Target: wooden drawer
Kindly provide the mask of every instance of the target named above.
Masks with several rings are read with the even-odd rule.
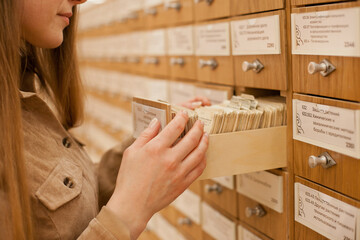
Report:
[[[237,216],[237,195],[235,189],[230,189],[212,180],[204,180],[203,183],[203,198],[205,201],[210,203],[216,206],[227,213],[236,218]]]
[[[143,10],[136,10],[138,11],[134,11],[128,14],[125,20],[124,24],[126,27],[125,31],[128,30],[134,30],[142,28],[146,27],[145,26],[145,15]]]
[[[168,11],[164,8],[164,4],[160,4],[155,6],[145,7],[144,12],[144,17],[145,25],[147,29],[151,29],[159,27],[163,27],[167,25],[168,23]]]
[[[172,26],[177,24],[181,24],[193,22],[194,20],[194,1],[192,0],[169,0],[164,2],[164,7],[167,17],[167,26]]]
[[[170,205],[161,211],[161,214],[174,226],[188,239],[191,240],[201,240],[202,238],[202,231],[201,226],[192,221],[189,217],[185,215],[175,208],[174,206]]]
[[[234,85],[233,68],[233,61],[230,55],[230,26],[228,20],[221,20],[219,21],[206,22],[205,24],[199,24],[195,26],[195,51],[197,66],[197,77],[198,81],[212,83],[230,85]]]
[[[202,195],[202,182],[200,181],[196,181],[190,185],[188,189],[195,193],[196,194],[200,196]]]
[[[143,58],[143,65],[145,65],[145,69],[149,76],[156,77],[167,77],[169,76],[168,61],[166,56],[148,56]]]
[[[291,0],[291,4],[297,6],[309,5],[316,4],[321,4],[335,2],[339,2],[352,1],[350,0]]]
[[[191,56],[170,56],[169,59],[170,72],[170,76],[174,79],[181,79],[196,80],[196,61],[195,57]]]
[[[138,238],[138,240],[160,240],[154,232],[150,230],[145,229]]]
[[[204,202],[202,204],[202,220],[203,236],[203,240],[213,240],[217,239],[226,240],[236,240],[236,232],[237,228],[236,219],[211,204]]]
[[[305,93],[357,101],[360,101],[360,94],[358,94],[360,87],[360,83],[357,78],[360,74],[360,51],[359,47],[360,43],[360,29],[359,25],[360,19],[360,1],[355,2],[308,7],[293,9],[292,20],[292,50],[293,88],[294,92]],[[331,33],[312,33],[309,29],[316,28],[321,28],[325,29],[333,25],[338,27],[330,28]],[[319,23],[311,23],[311,18],[316,18],[317,15],[326,16],[320,21],[314,21]],[[328,71],[321,72],[323,68],[330,69],[331,64],[336,68],[334,72]],[[328,16],[341,16],[336,18]],[[343,25],[335,25],[340,22]],[[340,26],[348,26],[343,28]],[[322,76],[328,74],[327,76]]]
[[[238,223],[237,234],[238,237],[236,238],[239,240],[271,240],[271,239],[263,234],[244,223],[239,221]]]
[[[303,95],[295,94],[294,98],[304,102],[297,103],[294,99],[294,117],[298,119],[296,124],[294,124],[294,170],[296,174],[338,191],[354,198],[360,199],[360,190],[359,192],[360,180],[359,176],[360,168],[360,164],[359,157],[351,157],[354,151],[348,151],[347,145],[351,147],[353,143],[356,150],[356,138],[359,138],[359,116],[360,104],[356,103]],[[330,122],[328,128],[326,122],[320,120],[324,115],[318,114],[317,119],[310,118],[309,121],[314,125],[308,125],[307,120],[300,116],[308,114],[316,114],[317,108],[312,111],[307,110],[313,107],[311,104],[320,104],[319,109],[326,109],[329,107],[336,107],[328,111],[339,111],[339,117],[330,119],[335,122],[333,126]],[[315,157],[321,156],[324,152],[328,153],[337,164],[327,168],[322,167],[321,164],[312,168],[309,165],[309,163],[315,161]],[[349,138],[340,142],[340,145],[334,142],[335,134],[340,134],[342,139]],[[350,129],[345,131],[354,131],[354,134],[349,135],[340,130],[334,130],[347,127]],[[308,135],[301,133],[306,132],[316,127],[316,134]],[[353,109],[358,116],[344,115],[343,111],[353,113]],[[319,139],[324,133],[327,139]],[[344,120],[339,126],[338,119]],[[355,130],[350,126],[355,123]],[[312,122],[316,120],[316,125]],[[331,142],[325,142],[331,140]]]
[[[319,240],[332,239],[358,239],[360,226],[359,223],[360,209],[360,202],[347,197],[336,192],[311,182],[299,177],[295,177],[295,239],[301,240],[306,239],[315,239]],[[354,220],[357,218],[357,223],[354,223]]]
[[[278,176],[282,176],[283,181],[282,190],[282,198],[280,201],[283,201],[283,208],[280,214],[279,209],[275,210],[274,206],[269,207],[264,204],[259,203],[259,201],[253,200],[256,197],[249,198],[242,194],[238,194],[238,211],[239,219],[244,222],[273,239],[288,239],[288,217],[287,219],[288,211],[286,205],[288,190],[287,181],[288,177],[288,173],[278,170],[272,170],[271,173]],[[268,182],[264,184],[273,185]],[[270,187],[269,191],[273,191]],[[279,201],[278,198],[274,200]]]
[[[285,27],[285,10],[280,10],[271,12],[258,14],[254,14],[233,18],[231,22],[232,46],[232,52],[234,57],[235,81],[237,86],[261,88],[281,90],[287,90],[287,84],[286,38]],[[257,69],[255,61],[260,62]],[[263,68],[259,67],[262,63]],[[253,33],[258,32],[257,35]],[[249,29],[247,31],[243,29]]]
[[[222,18],[230,16],[230,0],[194,0],[194,5],[195,21],[200,21],[214,19]]]
[[[273,10],[281,9],[285,7],[285,1],[283,0],[274,0],[270,1],[266,0],[241,0],[243,1],[235,0],[231,0],[231,14],[232,16],[237,15],[239,15],[251,13],[261,12]]]

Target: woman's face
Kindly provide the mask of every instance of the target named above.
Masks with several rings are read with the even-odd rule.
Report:
[[[73,7],[86,1],[87,0],[24,0],[24,7],[22,13],[21,26],[23,38],[34,46],[45,48],[55,48],[61,45],[63,41],[63,30],[70,24]]]

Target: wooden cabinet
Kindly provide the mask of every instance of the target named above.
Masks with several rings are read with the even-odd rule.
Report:
[[[234,64],[235,82],[237,86],[260,88],[283,90],[287,90],[287,61],[286,46],[285,19],[285,10],[280,10],[266,13],[254,14],[232,18],[231,24],[232,42],[232,49]]]
[[[311,145],[311,139],[302,141],[296,140],[294,142],[294,168],[295,174],[303,177],[340,192],[353,198],[360,199],[360,190],[359,192],[360,180],[359,176],[360,168],[360,163],[359,159],[335,151],[336,146],[332,145],[335,142],[326,142],[327,140],[341,138],[348,138],[351,136],[340,130],[335,129],[340,128],[338,124],[335,124],[338,119],[333,119],[335,123],[329,123],[329,125],[324,124],[324,121],[317,120],[315,127],[318,128],[317,133],[319,136],[315,135],[312,140],[315,141],[321,135],[328,133],[327,138],[319,142],[314,142]],[[295,94],[294,99],[316,104],[319,104],[319,107],[324,106],[324,108],[331,107],[339,107],[338,112],[342,111],[351,112],[360,110],[360,104],[356,103],[338,100]],[[313,160],[317,160],[317,157],[324,156],[325,152],[329,154],[336,164],[330,167],[323,166],[320,164],[314,166]],[[359,125],[359,119],[350,117],[345,121],[346,116],[341,115],[341,117],[344,121],[343,125],[350,127],[355,121]],[[357,128],[353,138],[359,138],[359,129]],[[346,151],[346,148],[342,148],[338,151]],[[299,134],[295,133],[295,140]],[[320,114],[314,117],[323,117]],[[347,140],[345,140],[343,145],[346,145]],[[295,115],[300,114],[298,110]],[[331,132],[335,132],[330,135],[328,134]],[[351,144],[352,140],[347,143]],[[299,127],[303,128],[301,124]],[[338,136],[333,134],[339,134]]]
[[[291,4],[296,6],[309,5],[316,4],[320,4],[336,2],[341,2],[350,1],[348,0],[291,0]]]
[[[230,16],[230,0],[195,0],[194,3],[195,21],[202,21],[206,20],[222,18]]]
[[[242,1],[236,0],[231,0],[231,14],[232,16],[245,14],[251,13],[262,12],[273,10],[281,9],[285,7],[285,1],[283,0],[271,0],[273,1],[265,0],[240,0]]]
[[[360,11],[359,13],[360,1],[346,3],[297,8],[293,9],[292,20],[292,50],[293,54],[292,58],[293,88],[294,92],[304,93],[344,99],[355,101],[360,101],[360,93],[359,95],[360,83],[358,77],[360,73],[360,50],[358,49],[360,42],[359,31]],[[309,20],[317,15],[324,16],[320,22],[313,23]],[[321,29],[329,29],[321,31],[311,31],[312,28]]]

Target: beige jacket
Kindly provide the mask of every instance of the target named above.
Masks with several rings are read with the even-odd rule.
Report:
[[[94,239],[115,240],[119,239],[124,240],[130,239],[130,234],[128,229],[114,213],[105,206],[98,213],[98,190],[97,179],[92,162],[80,144],[66,131],[45,102],[33,92],[21,92],[21,98],[24,134],[24,143],[25,157],[34,223],[36,239],[44,239],[48,240],[57,239],[62,240],[83,239],[90,240]],[[0,212],[6,211],[7,204],[0,199]],[[0,216],[0,231],[7,229],[6,224]],[[0,197],[4,199],[4,195],[0,193]]]

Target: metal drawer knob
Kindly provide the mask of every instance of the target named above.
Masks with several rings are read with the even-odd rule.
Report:
[[[127,60],[128,63],[139,63],[140,62],[140,58],[138,57],[128,57]]]
[[[249,207],[247,207],[245,209],[245,214],[247,218],[250,218],[252,216],[262,217],[266,215],[266,211],[265,210],[261,205],[258,205],[253,208]]]
[[[221,185],[216,183],[217,184],[212,185],[208,184],[205,185],[205,191],[208,193],[212,192],[216,192],[217,194],[221,194],[223,190],[223,189]]]
[[[264,66],[257,58],[255,61],[251,63],[247,61],[244,61],[242,65],[242,69],[245,73],[246,72],[250,70],[253,70],[254,72],[259,73],[264,67]]]
[[[202,2],[200,1],[204,1],[209,5],[211,5],[212,4],[214,0],[194,0],[195,5],[196,4]]]
[[[159,59],[155,57],[148,57],[144,59],[144,63],[147,64],[155,64],[153,65],[159,64]]]
[[[192,223],[191,219],[190,219],[186,217],[184,218],[179,218],[178,221],[178,225],[186,225],[191,226],[192,224]]]
[[[172,2],[168,3],[164,3],[166,4],[164,6],[165,10],[174,9],[178,11],[181,9],[181,3],[177,2]]]
[[[326,152],[323,153],[317,157],[313,155],[310,156],[308,160],[308,163],[310,168],[314,168],[319,165],[321,165],[324,169],[329,168],[332,166],[336,165],[336,163],[334,159]]]
[[[182,58],[178,58],[172,57],[170,60],[171,65],[178,65],[183,66],[185,64],[185,60]]]
[[[332,72],[336,70],[335,66],[330,63],[327,59],[323,59],[319,64],[314,62],[310,62],[308,66],[308,73],[310,74],[314,74],[320,72],[321,75],[325,77],[332,73]]]
[[[213,69],[217,68],[218,64],[216,60],[214,59],[207,60],[199,59],[199,67],[202,68],[206,66],[208,66],[212,69]]]
[[[145,14],[149,15],[153,15],[153,16],[157,15],[157,9],[155,8],[149,8],[144,10]]]

